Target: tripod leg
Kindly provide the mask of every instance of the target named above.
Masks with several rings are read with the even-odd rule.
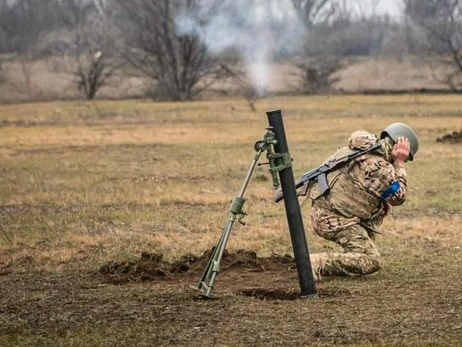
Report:
[[[236,219],[236,215],[234,213],[230,213],[228,221],[224,231],[223,236],[220,241],[221,241],[217,246],[215,256],[211,261],[210,267],[207,276],[210,280],[205,292],[205,293],[200,294],[204,297],[208,298],[212,298],[212,291],[214,287],[214,283],[219,272],[221,263],[223,256],[230,234],[233,224]]]
[[[220,265],[232,227],[238,215],[242,215],[244,214],[242,210],[245,200],[243,196],[247,187],[259,158],[263,150],[260,147],[252,162],[238,197],[234,197],[229,209],[230,213],[221,237],[210,259],[199,283],[196,287],[191,287],[191,288],[199,291],[201,296],[208,298],[212,298],[212,292],[215,280],[220,270]],[[209,283],[205,282],[209,279]]]
[[[224,239],[225,233],[223,232],[218,243],[213,249],[213,251],[210,257],[206,267],[200,280],[198,285],[196,286],[190,286],[191,288],[195,290],[202,291],[203,289],[207,290],[207,284],[205,283],[206,279],[210,278],[214,262],[216,261],[217,257],[217,252]]]
[[[237,214],[233,209],[229,215],[228,220],[221,237],[220,240],[214,250],[198,286],[192,288],[200,291],[200,295],[207,298],[212,298],[212,292],[214,285],[215,280],[220,270],[220,266],[227,243],[234,223],[237,217]],[[241,213],[242,206],[245,200],[241,198],[235,197],[233,201],[231,209],[236,205],[235,201],[237,200],[241,203],[238,207],[239,213]],[[210,282],[206,283],[207,279]]]

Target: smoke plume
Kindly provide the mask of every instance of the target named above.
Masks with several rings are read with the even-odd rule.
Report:
[[[201,0],[193,10],[183,11],[176,19],[176,24],[181,34],[198,35],[212,54],[219,54],[229,49],[233,49],[239,52],[246,67],[249,79],[258,95],[263,96],[271,81],[269,75],[268,66],[275,58],[292,53],[300,47],[304,33],[304,27],[295,10],[291,0]]]

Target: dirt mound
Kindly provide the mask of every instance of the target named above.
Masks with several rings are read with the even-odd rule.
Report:
[[[451,143],[461,143],[462,141],[462,131],[456,132],[458,131],[454,131],[454,132],[445,135],[440,138],[437,138],[436,142]]]
[[[146,281],[167,279],[177,275],[186,273],[195,275],[203,273],[213,252],[213,248],[204,252],[201,256],[197,256],[189,254],[184,256],[176,262],[167,262],[163,260],[163,255],[154,253],[143,252],[140,259],[129,260],[122,262],[118,262],[112,261],[100,268],[100,273],[106,276],[108,281],[112,283],[119,284],[134,281]],[[249,269],[255,272],[261,272],[285,264],[294,264],[293,258],[289,255],[282,256],[274,255],[268,258],[258,258],[255,251],[241,250],[234,252],[225,251],[222,259],[220,272],[232,269]]]

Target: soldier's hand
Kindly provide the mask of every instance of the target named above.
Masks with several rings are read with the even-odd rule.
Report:
[[[399,137],[397,142],[394,146],[392,150],[391,156],[394,160],[395,161],[400,162],[404,162],[408,158],[410,150],[410,143],[408,139],[404,137]]]

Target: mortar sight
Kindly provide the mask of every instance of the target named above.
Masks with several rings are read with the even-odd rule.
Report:
[[[254,145],[254,150],[258,152],[259,151],[266,151],[271,148],[270,147],[271,145],[275,145],[277,144],[277,140],[275,139],[275,135],[273,131],[273,128],[274,127],[270,126],[265,129],[267,130],[262,140],[257,141]]]

